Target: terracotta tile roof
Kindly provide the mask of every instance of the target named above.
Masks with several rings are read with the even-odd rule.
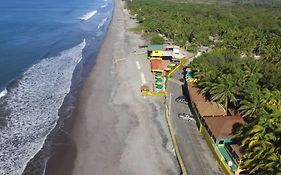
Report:
[[[195,83],[189,82],[188,83],[188,88],[191,100],[194,102],[200,115],[203,117],[206,116],[225,116],[226,114],[224,108],[217,104],[218,103],[208,101],[202,93],[200,93],[200,90]]]
[[[233,131],[234,131],[236,130],[234,129],[240,125],[246,124],[245,123],[242,117],[238,116],[225,116],[221,117],[204,117],[204,119],[209,128],[214,136],[218,139],[223,139],[232,138],[233,136]]]
[[[152,60],[151,61],[151,71],[164,71],[164,69],[163,65],[162,60],[154,59]]]

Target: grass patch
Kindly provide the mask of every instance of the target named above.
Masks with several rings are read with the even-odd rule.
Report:
[[[133,32],[139,34],[143,33],[142,32],[142,29],[139,24],[137,27],[129,28],[128,31]]]

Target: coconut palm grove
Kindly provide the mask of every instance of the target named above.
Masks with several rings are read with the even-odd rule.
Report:
[[[206,1],[183,1],[139,0],[128,0],[126,3],[131,14],[135,16],[139,23],[138,27],[131,30],[142,33],[146,37],[150,38],[152,43],[162,44],[166,38],[183,47],[188,51],[195,52],[203,46],[208,48],[208,52],[194,59],[189,65],[195,78],[198,80],[197,85],[210,101],[214,101],[222,105],[225,110],[230,109],[237,109],[246,123],[238,130],[236,135],[240,145],[245,152],[245,158],[241,164],[246,168],[249,174],[274,175],[281,175],[281,55],[281,7],[280,2],[276,1]]]

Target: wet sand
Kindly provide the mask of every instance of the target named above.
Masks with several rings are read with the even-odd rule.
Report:
[[[71,135],[74,145],[72,155],[75,155],[74,162],[69,160],[66,155],[62,155],[62,159],[73,164],[69,164],[63,168],[59,172],[52,174],[65,174],[62,172],[71,171],[71,175],[141,175],[145,174],[152,175],[179,174],[179,167],[173,152],[172,151],[172,145],[164,114],[164,100],[158,97],[142,97],[140,93],[140,86],[142,83],[140,72],[143,73],[147,82],[151,82],[152,78],[149,72],[150,69],[148,60],[145,59],[144,54],[136,55],[129,53],[136,52],[142,52],[146,51],[137,47],[145,42],[137,35],[128,31],[127,29],[136,25],[123,8],[122,0],[116,0],[116,5],[112,21],[108,32],[98,56],[97,62],[86,81],[82,89],[74,125],[71,131]],[[136,66],[137,61],[141,67]]]

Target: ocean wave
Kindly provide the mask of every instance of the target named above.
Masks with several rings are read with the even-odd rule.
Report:
[[[7,89],[4,89],[4,90],[0,92],[0,99],[6,95],[7,93]]]
[[[100,29],[105,23],[108,19],[109,18],[104,18],[98,26],[97,29]]]
[[[79,18],[80,19],[83,21],[85,21],[89,19],[94,16],[97,12],[96,10],[91,12],[90,12],[86,14]]]
[[[101,8],[105,8],[107,5],[102,5]]]
[[[27,164],[42,147],[48,135],[56,125],[59,117],[58,112],[66,96],[70,90],[72,77],[75,68],[82,58],[82,52],[86,44],[85,38],[82,43],[70,49],[63,51],[57,56],[44,59],[27,70],[17,82],[13,86],[9,88],[4,98],[0,100],[1,111],[7,111],[6,116],[7,123],[0,131],[0,174],[21,175]]]

